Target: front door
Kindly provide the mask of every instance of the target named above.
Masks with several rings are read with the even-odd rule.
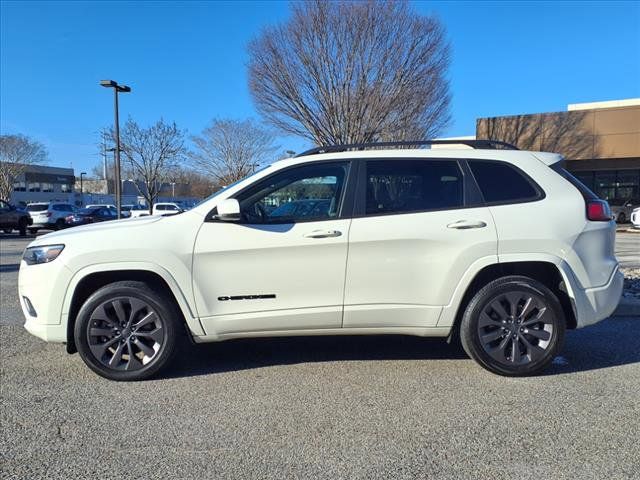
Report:
[[[350,166],[350,162],[314,162],[299,166],[288,167],[269,176],[235,195],[241,206],[241,220],[233,223],[214,220],[205,222],[198,233],[194,251],[193,278],[197,309],[206,334],[214,335],[227,333],[337,328],[341,326],[346,261],[351,212],[346,212],[345,203]]]

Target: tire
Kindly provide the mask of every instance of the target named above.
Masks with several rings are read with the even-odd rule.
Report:
[[[29,233],[34,235],[37,234],[38,230],[37,228],[30,228],[28,229]]]
[[[3,232],[6,234],[11,234],[13,230],[11,229],[3,229]]]
[[[26,236],[27,230],[27,223],[26,219],[22,218],[21,218],[18,225],[19,235],[22,237]]]
[[[563,310],[555,294],[538,281],[525,276],[509,276],[492,281],[475,294],[466,308],[460,326],[460,336],[463,347],[467,354],[484,368],[496,374],[507,376],[525,376],[539,374],[549,365],[562,347],[566,326]]]
[[[626,220],[626,216],[624,212],[620,212],[617,219],[617,223],[626,223],[627,219]]]
[[[121,381],[145,380],[155,375],[171,361],[178,342],[180,315],[174,305],[154,291],[146,283],[134,281],[121,281],[104,286],[91,295],[85,302],[78,313],[74,330],[74,339],[80,356],[89,368],[99,375],[110,380]]]
[[[60,218],[55,222],[54,229],[55,230],[62,230],[66,225],[64,219]]]

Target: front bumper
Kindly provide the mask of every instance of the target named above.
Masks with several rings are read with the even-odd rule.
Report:
[[[50,263],[35,265],[28,265],[22,260],[19,273],[18,284],[19,300],[26,320],[25,329],[34,335],[44,340],[52,342],[67,342],[67,332],[66,315],[63,315],[62,309],[67,287],[71,279],[71,271],[57,259]]]

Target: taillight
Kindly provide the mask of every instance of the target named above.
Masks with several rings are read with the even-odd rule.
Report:
[[[52,212],[48,211],[47,210],[46,217],[50,217],[52,216]]]
[[[602,200],[590,200],[586,202],[587,216],[588,220],[593,221],[609,221],[612,219],[612,215],[609,206],[607,202]]]

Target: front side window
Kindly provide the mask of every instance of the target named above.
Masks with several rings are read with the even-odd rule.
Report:
[[[370,215],[413,212],[445,209],[462,207],[464,203],[463,188],[463,176],[456,160],[395,160],[379,160],[367,162],[366,214]]]
[[[494,161],[469,160],[469,165],[486,203],[499,203],[532,201],[541,197],[541,195],[531,182],[516,168],[506,163]]]
[[[317,221],[333,219],[338,217],[340,212],[342,196],[347,176],[349,162],[333,162],[291,168],[272,176],[243,192],[239,194],[237,198],[240,203],[243,222],[254,224],[293,223],[304,221]]]

